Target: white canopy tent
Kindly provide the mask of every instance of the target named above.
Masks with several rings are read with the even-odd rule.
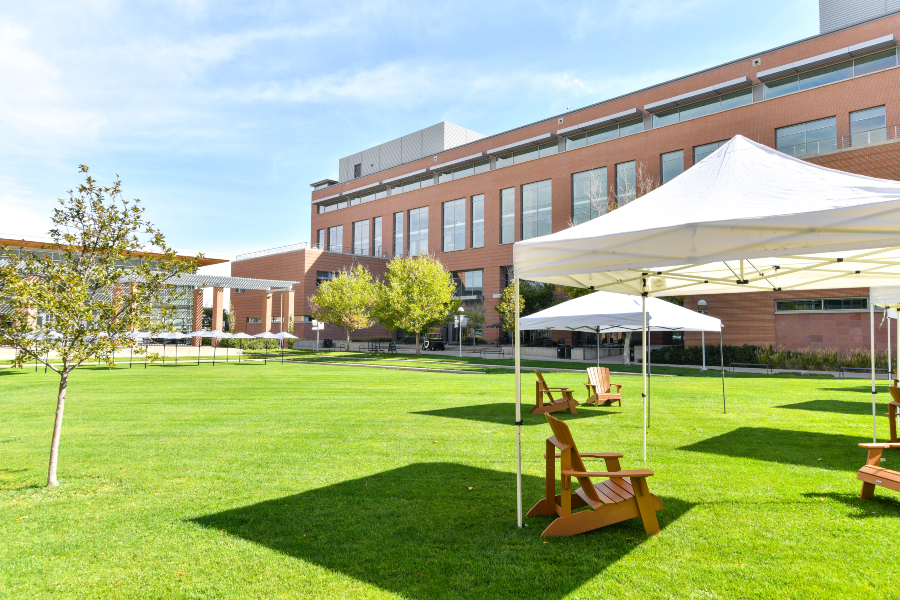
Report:
[[[875,400],[877,393],[875,385],[875,343],[875,329],[874,306],[885,308],[885,316],[888,320],[888,364],[889,378],[894,374],[891,369],[890,318],[897,320],[897,356],[898,366],[896,377],[900,377],[900,318],[898,318],[898,310],[900,310],[900,286],[884,286],[870,289],[870,330],[872,359],[871,364],[871,372],[873,403],[873,420],[876,411]]]
[[[636,295],[648,296],[814,289],[825,287],[872,287],[900,282],[900,183],[833,170],[793,158],[739,136],[667,184],[606,215],[565,230],[514,244],[515,281],[522,279]],[[519,335],[516,331],[517,424],[520,420]],[[521,527],[521,468],[519,459],[519,523]],[[521,452],[521,426],[517,428],[517,449]]]

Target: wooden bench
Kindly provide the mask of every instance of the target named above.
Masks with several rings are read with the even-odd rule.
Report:
[[[842,378],[845,371],[856,372],[860,372],[871,373],[872,369],[869,367],[846,367],[842,365],[839,368],[839,373]],[[873,370],[877,373],[882,372],[888,375],[888,379],[890,379],[891,371],[886,368],[876,368]]]
[[[868,457],[865,465],[857,472],[857,479],[863,482],[860,497],[866,499],[873,499],[876,486],[882,487],[896,491],[900,491],[900,473],[880,466],[882,454],[885,449],[900,448],[900,443],[862,443],[860,447],[868,449]]]
[[[501,348],[481,348],[480,351],[480,355],[483,359],[488,354],[497,354],[501,357],[505,358],[505,351]]]
[[[733,372],[735,367],[750,368],[765,368],[767,373],[768,374],[772,373],[772,365],[769,363],[742,363],[738,362],[730,361],[729,365]]]
[[[621,389],[623,385],[610,383],[610,374],[608,368],[600,367],[589,367],[587,371],[589,383],[585,384],[588,391],[588,396],[586,403],[594,402],[595,406],[599,406],[600,400],[604,400],[604,405],[609,405],[617,401],[621,407]],[[616,393],[611,392],[611,386],[617,387]]]
[[[542,375],[539,371],[533,371],[538,380],[535,382],[536,388],[535,406],[530,409],[531,414],[546,414],[562,410],[568,410],[572,414],[577,414],[576,408],[579,404],[574,398],[573,391],[567,388],[561,387],[550,388],[546,383]],[[554,398],[552,392],[556,392],[562,396],[559,400]],[[543,398],[545,393],[550,401],[545,404]]]
[[[649,492],[646,478],[654,474],[651,470],[622,470],[619,463],[620,453],[579,453],[567,424],[549,415],[545,415],[554,433],[546,442],[546,474],[545,487],[546,497],[537,502],[526,515],[531,516],[543,515],[558,516],[542,533],[541,537],[574,535],[633,518],[641,518],[645,532],[651,535],[660,533],[656,512],[664,507],[659,498]],[[603,458],[606,464],[606,472],[587,472],[583,458]],[[561,493],[557,495],[555,469],[557,458],[561,461],[560,478]],[[580,486],[576,491],[572,489],[571,477],[575,477]],[[591,477],[601,477],[609,479],[594,485]],[[590,508],[577,512],[571,511],[586,506]]]

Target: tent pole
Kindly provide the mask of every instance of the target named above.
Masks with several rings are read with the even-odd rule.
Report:
[[[892,361],[891,336],[891,331],[890,318],[887,307],[885,307],[885,314],[887,321],[887,355],[888,379],[890,383],[892,368],[891,370]]]
[[[897,371],[895,379],[900,377],[900,313],[898,313],[897,324],[897,358],[898,356],[897,363],[898,361]]]
[[[869,302],[870,322],[870,343],[871,365],[872,406],[873,428],[873,443],[877,443],[877,429],[876,406],[876,395],[877,393],[875,379],[875,338],[874,315],[874,306],[870,298]]]
[[[515,369],[515,409],[517,477],[516,481],[517,497],[517,519],[519,528],[523,528],[522,493],[522,482],[521,443],[521,428],[522,424],[521,411],[521,360],[519,312],[520,308],[519,291],[520,284],[519,279],[514,278],[514,306],[515,322],[514,331],[515,339],[514,343]]]
[[[724,360],[723,350],[722,331],[720,324],[720,362],[722,382],[723,404],[723,414],[727,414],[726,397],[725,393]]]
[[[599,355],[600,348],[599,327],[596,327],[596,349],[597,355],[596,353],[597,367],[599,368],[600,364]]]
[[[646,298],[646,290],[642,294],[642,379],[643,389],[642,393],[643,401],[643,459],[646,463],[647,447],[647,362],[646,358],[647,338]]]

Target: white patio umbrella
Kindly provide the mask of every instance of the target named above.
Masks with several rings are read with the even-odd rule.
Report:
[[[160,338],[164,340],[163,347],[164,345],[163,362],[165,365],[166,355],[166,340],[172,339],[176,339],[175,336],[175,332],[164,331],[154,337]]]
[[[266,339],[279,339],[277,335],[269,331],[254,335],[255,338]],[[264,342],[264,364],[267,364],[267,346]]]
[[[232,334],[216,330],[215,330],[209,332],[209,337],[216,340],[227,339],[232,337]],[[213,342],[214,353],[213,362],[213,366],[215,366],[216,358],[216,351],[218,344]]]
[[[232,334],[232,339],[253,339],[254,336],[248,334],[243,332]],[[241,362],[242,352],[239,355],[239,362]],[[242,341],[241,344],[241,351],[242,349]]]
[[[175,349],[176,347],[176,352],[175,356],[176,364],[177,366],[178,356],[178,345],[177,340],[185,339],[191,337],[190,335],[185,333],[176,331],[171,333],[170,339],[176,340]]]
[[[513,251],[516,278],[650,297],[687,294],[816,289],[823,287],[875,287],[900,281],[900,183],[833,170],[796,159],[738,136],[667,184],[604,216],[556,233],[515,243]],[[521,527],[521,470],[518,466],[518,514]],[[517,368],[517,415],[520,410],[520,374]],[[876,436],[875,391],[873,386],[873,440]],[[642,373],[646,396],[646,367]],[[517,442],[520,446],[521,428],[517,428]]]
[[[150,332],[132,331],[127,333],[127,337],[131,338],[136,341],[150,337]],[[129,366],[131,369],[133,360],[133,352],[134,346],[132,343],[131,348]]]
[[[188,334],[193,338],[201,338],[198,344],[197,366],[199,366],[200,362],[201,351],[202,343],[202,338],[207,337],[211,337],[211,332],[207,330],[198,330]]]
[[[281,362],[283,365],[283,360],[284,340],[289,339],[299,339],[298,337],[286,332],[280,332],[273,337],[281,340]]]

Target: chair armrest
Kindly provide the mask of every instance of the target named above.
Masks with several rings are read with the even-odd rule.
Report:
[[[621,388],[625,386],[621,384],[609,384],[612,386],[610,387],[615,386],[617,389],[617,393],[620,392]]]
[[[604,459],[609,458],[622,458],[624,455],[620,453],[579,453],[580,457],[585,458],[600,458]],[[555,458],[560,458],[562,454],[554,454]]]
[[[860,443],[859,446],[860,447],[868,449],[881,449],[900,448],[900,443]]]
[[[584,472],[569,470],[563,470],[560,472],[564,475],[578,477],[605,477],[609,478],[618,477],[646,477],[654,475],[653,470],[626,470],[611,472]]]

